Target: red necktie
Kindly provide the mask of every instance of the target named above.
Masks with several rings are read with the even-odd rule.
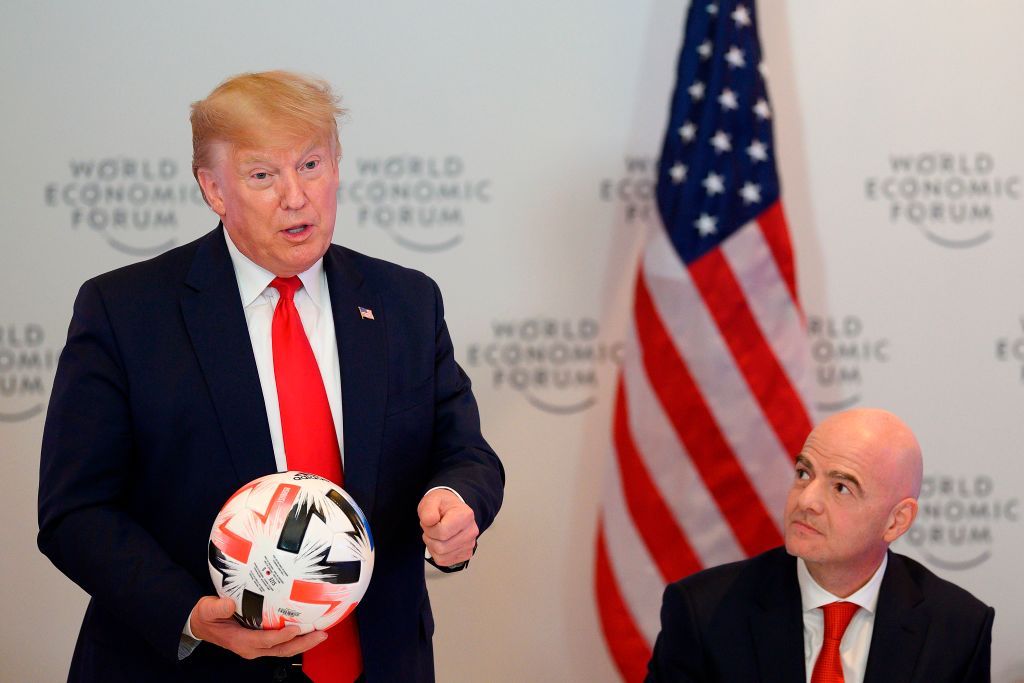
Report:
[[[811,683],[844,683],[844,678],[839,647],[844,634],[853,616],[859,608],[857,604],[849,602],[833,602],[822,607],[824,615],[825,632],[822,647],[814,666]]]
[[[342,486],[344,482],[337,436],[323,380],[294,302],[294,294],[303,285],[297,276],[286,278],[275,278],[270,285],[281,293],[272,320],[272,345],[274,369],[281,419],[284,447],[288,468],[320,475]],[[335,626],[326,641],[303,654],[303,672],[316,683],[351,683],[362,671],[362,658],[354,613]]]

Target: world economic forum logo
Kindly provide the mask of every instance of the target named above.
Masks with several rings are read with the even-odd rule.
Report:
[[[1021,384],[1024,384],[1024,314],[1018,317],[1019,331],[1013,334],[997,337],[995,343],[995,358],[1002,363],[1009,363],[1011,367],[1015,368],[1015,372]]]
[[[601,179],[598,188],[598,196],[601,201],[616,205],[621,208],[622,222],[629,224],[652,220],[656,217],[655,198],[658,162],[657,158],[635,155],[624,157],[622,172],[617,175]]]
[[[621,364],[623,345],[621,341],[611,341],[601,338],[599,322],[592,318],[554,318],[539,316],[516,320],[493,320],[491,339],[469,344],[466,353],[466,365],[470,368],[480,368],[489,373],[491,386],[498,391],[509,390],[517,392],[533,407],[544,412],[560,415],[579,413],[595,405],[599,386],[599,370],[604,364]]]
[[[144,257],[162,253],[177,243],[181,209],[186,206],[204,206],[205,202],[187,164],[181,164],[170,158],[137,158],[112,156],[103,158],[73,158],[68,163],[68,173],[64,178],[47,183],[43,189],[43,201],[46,206],[66,210],[70,230],[96,234],[112,248],[129,256]]]
[[[890,339],[868,333],[862,316],[850,313],[842,315],[807,315],[807,326],[817,388],[816,409],[828,413],[848,409],[860,403],[866,376],[873,372],[875,367],[889,362],[891,351]]]
[[[400,246],[417,252],[436,252],[449,250],[461,243],[472,222],[470,215],[478,205],[490,203],[492,199],[492,183],[490,178],[470,173],[463,157],[458,155],[424,156],[398,154],[384,157],[364,157],[355,159],[353,168],[343,173],[338,195],[339,205],[353,207],[357,227],[377,229],[385,233]]]
[[[1021,178],[1018,174],[999,172],[994,155],[986,152],[928,152],[890,154],[884,173],[865,178],[864,188],[866,200],[887,206],[888,221],[895,225],[907,225],[918,229],[928,241],[942,247],[954,249],[968,249],[987,243],[994,237],[998,209],[1005,203],[1019,201],[1022,193]]]
[[[987,562],[993,555],[996,544],[996,536],[1002,527],[1019,524],[1021,511],[1019,497],[1000,495],[994,475],[976,473],[965,475],[934,475],[923,477],[918,516],[914,524],[901,540],[919,552],[926,562],[942,569],[953,570],[967,570]]]
[[[43,326],[37,323],[20,323],[0,325],[0,423],[20,422],[33,418],[44,411],[59,351],[48,340]]]

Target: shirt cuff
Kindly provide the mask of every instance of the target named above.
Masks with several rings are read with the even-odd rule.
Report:
[[[465,504],[465,501],[461,495],[455,490],[450,487],[446,486],[435,486],[428,490],[424,495],[426,495],[435,490],[441,489],[450,491],[458,497],[461,502]]]
[[[190,626],[191,616],[195,609],[193,608],[182,630],[182,634],[179,641],[178,652],[178,657],[179,661],[184,659],[190,655],[202,641],[196,638],[192,632]]]

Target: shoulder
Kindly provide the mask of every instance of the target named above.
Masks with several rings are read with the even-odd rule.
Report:
[[[953,620],[984,621],[992,608],[961,587],[936,575],[922,564],[908,557],[895,553],[890,553],[890,561],[894,567],[900,568],[917,588],[928,605],[931,612],[938,616],[946,615]]]
[[[766,589],[789,580],[796,581],[795,560],[781,548],[777,548],[751,558],[708,568],[669,585],[666,591],[666,603],[670,598],[670,594],[674,592],[678,596],[685,596],[703,611],[716,612],[725,604],[748,604],[763,594]]]
[[[367,255],[337,244],[332,244],[325,256],[325,266],[329,271],[336,268],[357,287],[367,286],[373,291],[383,296],[392,303],[405,303],[424,305],[426,300],[440,300],[440,292],[434,280],[420,271],[378,258]]]
[[[135,291],[139,293],[149,291],[160,284],[180,283],[184,281],[199,248],[214,239],[223,239],[218,229],[186,244],[174,248],[152,258],[115,269],[91,278],[85,285],[94,285],[104,292],[124,292]]]
[[[349,248],[336,244],[332,244],[329,249],[330,255],[340,263],[353,267],[364,277],[376,283],[383,283],[394,281],[405,283],[422,283],[433,282],[430,278],[420,271],[389,261],[367,255]]]

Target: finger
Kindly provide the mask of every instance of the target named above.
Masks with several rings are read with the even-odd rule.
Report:
[[[424,535],[436,541],[449,541],[474,523],[473,511],[467,506],[463,505],[447,512],[435,526],[424,528]]]
[[[423,539],[425,544],[432,556],[453,552],[464,548],[473,546],[478,535],[478,530],[475,524],[471,524],[449,539],[443,540],[439,540],[431,538],[425,533]]]
[[[328,637],[327,633],[323,631],[313,631],[313,632],[293,638],[287,642],[268,649],[266,653],[267,656],[284,657],[290,657],[306,651],[325,641]]]
[[[282,629],[261,631],[245,630],[253,636],[249,640],[248,645],[256,649],[265,650],[272,649],[294,640],[302,635],[301,630],[295,626],[290,626]]]
[[[285,629],[265,631],[252,630],[236,625],[225,624],[221,626],[223,639],[219,644],[247,659],[265,656],[288,647],[296,638],[299,633],[298,627],[289,627]]]
[[[442,519],[440,507],[435,497],[427,495],[423,500],[417,510],[421,527],[425,529],[435,525]]]
[[[197,612],[199,618],[209,621],[213,620],[230,619],[235,610],[235,604],[233,600],[229,598],[215,598],[211,596],[201,598]]]

